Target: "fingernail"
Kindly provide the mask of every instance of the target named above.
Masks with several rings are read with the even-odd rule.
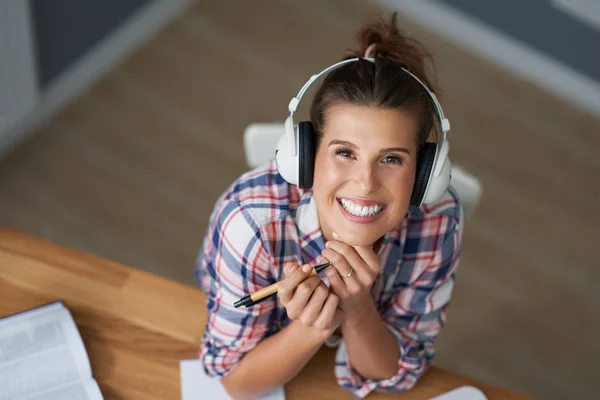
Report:
[[[311,266],[307,264],[302,267],[303,272],[306,273],[310,272],[311,268]]]

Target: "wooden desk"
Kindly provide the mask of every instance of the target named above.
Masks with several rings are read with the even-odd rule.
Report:
[[[205,298],[201,290],[174,282],[106,260],[71,250],[27,235],[0,229],[0,316],[14,313],[61,298],[71,311],[87,348],[94,374],[106,399],[180,399],[179,360],[187,358],[197,358],[199,343],[206,319]],[[324,346],[297,377],[285,386],[287,399],[352,399],[353,395],[337,386],[333,373],[334,350]],[[407,393],[392,395],[373,393],[367,398],[426,399],[463,385],[474,385],[483,390],[490,399],[525,399],[523,396],[433,367],[425,375],[415,389]]]

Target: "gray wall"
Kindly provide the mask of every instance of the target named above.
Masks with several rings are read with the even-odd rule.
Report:
[[[151,0],[31,0],[31,10],[33,15],[34,37],[36,51],[38,74],[38,82],[42,90],[54,79],[76,61],[135,11]]]
[[[446,4],[525,44],[533,47],[547,56],[575,69],[584,75],[600,82],[600,31],[584,23],[554,6],[550,0],[504,0],[500,1],[454,0],[438,0],[438,2]]]

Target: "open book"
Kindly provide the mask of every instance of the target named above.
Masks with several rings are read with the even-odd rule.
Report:
[[[0,319],[0,400],[103,400],[100,390],[92,375],[90,363],[81,337],[70,313],[62,302],[57,302]]]

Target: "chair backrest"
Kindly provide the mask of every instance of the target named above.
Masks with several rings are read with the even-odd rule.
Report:
[[[482,185],[479,179],[469,173],[459,165],[453,164],[452,167],[450,185],[455,189],[457,193],[463,208],[463,212],[466,218],[469,218],[473,213],[480,200],[482,193]]]
[[[247,126],[244,132],[244,148],[247,164],[251,170],[265,163],[274,157],[277,143],[279,139],[285,132],[283,123],[255,123]]]
[[[252,169],[261,165],[273,158],[278,140],[284,133],[284,123],[254,123],[247,126],[244,132],[244,147],[247,165]],[[472,215],[482,195],[482,184],[477,178],[460,166],[453,164],[450,184],[457,192],[462,204],[465,217],[468,218]]]

